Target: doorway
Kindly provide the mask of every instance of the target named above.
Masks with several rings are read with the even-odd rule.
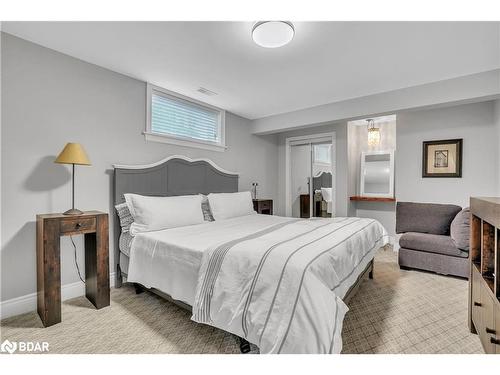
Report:
[[[335,213],[335,133],[327,133],[307,136],[286,138],[286,216],[299,218],[322,217],[334,217]]]

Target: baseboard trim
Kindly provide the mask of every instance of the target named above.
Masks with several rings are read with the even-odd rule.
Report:
[[[0,302],[0,319],[2,319],[37,310],[37,293],[32,293],[27,295],[18,297]],[[61,286],[61,298],[63,301],[85,295],[85,285],[80,281],[79,281]],[[110,273],[110,287],[114,287],[115,279],[115,273]]]

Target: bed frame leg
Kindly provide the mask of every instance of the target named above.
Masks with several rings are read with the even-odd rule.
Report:
[[[369,279],[373,279],[374,277],[374,263],[372,259],[371,266],[371,267],[368,275]]]
[[[140,294],[144,292],[144,290],[143,288],[140,284],[134,283],[135,292],[136,294]]]
[[[250,352],[250,343],[246,340],[244,338],[238,337],[239,338],[240,346],[240,352],[244,354]]]

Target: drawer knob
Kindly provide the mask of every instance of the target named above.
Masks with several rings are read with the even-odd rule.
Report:
[[[478,302],[475,301],[474,304],[474,306],[478,306],[478,307],[482,306],[482,304]]]
[[[82,224],[81,223],[77,223],[76,225],[76,229],[77,229],[81,228]]]
[[[492,337],[491,336],[490,341],[491,343],[496,345],[500,345],[500,340],[498,339],[496,339]]]
[[[496,334],[496,331],[495,330],[490,328],[486,328],[485,331],[486,329],[486,333],[491,334]]]

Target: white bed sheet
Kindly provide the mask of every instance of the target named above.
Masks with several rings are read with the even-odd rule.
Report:
[[[277,224],[297,219],[268,215],[253,214],[245,216],[218,221],[208,222],[202,224],[139,234],[134,237],[130,251],[127,281],[140,283],[146,287],[158,289],[175,299],[193,306],[200,268],[204,252],[220,244],[249,235]],[[363,262],[356,267],[349,278],[340,284],[336,292],[339,297],[343,298],[363,270],[372,259],[377,249],[373,249]],[[337,218],[333,220],[342,220],[342,218]]]

